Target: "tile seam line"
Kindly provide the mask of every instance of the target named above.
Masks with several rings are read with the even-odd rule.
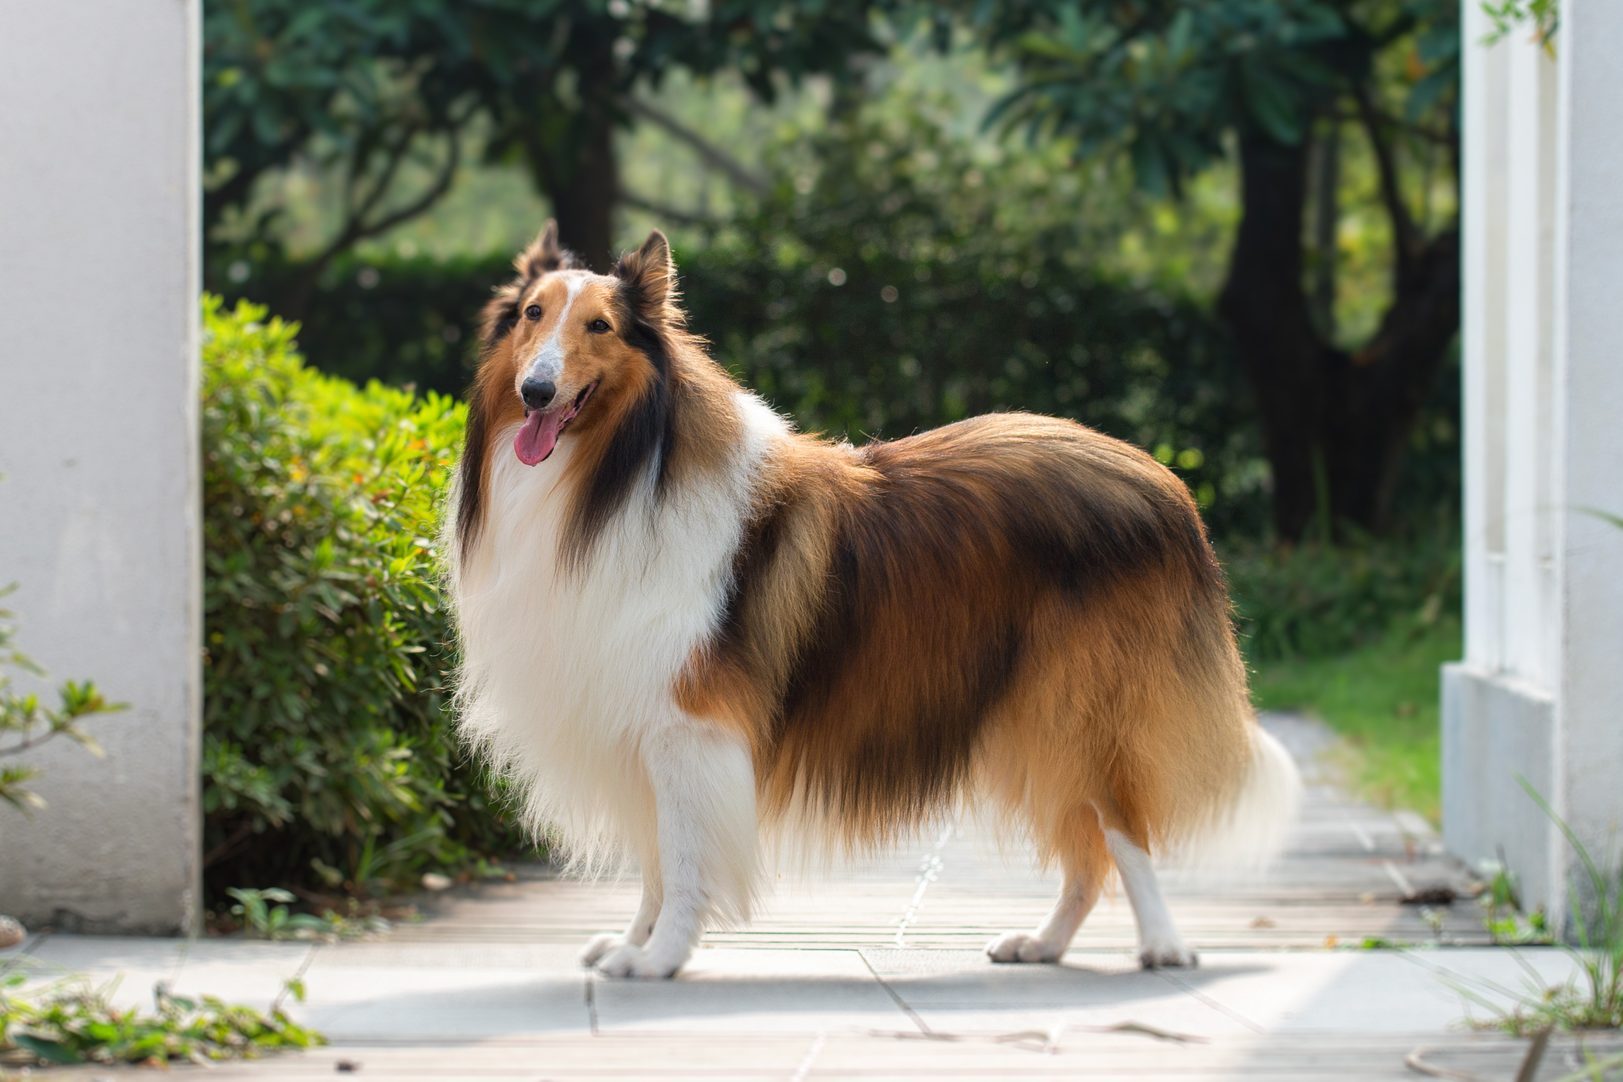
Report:
[[[918,1012],[907,1003],[893,987],[876,970],[864,951],[859,949],[857,954],[877,984],[918,1029],[923,1036],[932,1037],[936,1034]]]
[[[1201,1003],[1236,1022],[1258,1036],[1268,1036],[1267,1032],[1262,1026],[1204,993],[1198,988],[1176,976],[1159,969],[1153,971],[1157,977],[1176,988],[1180,989]]]

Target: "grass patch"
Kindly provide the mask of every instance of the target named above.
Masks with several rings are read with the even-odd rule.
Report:
[[[1347,745],[1346,778],[1357,792],[1383,806],[1412,809],[1436,824],[1440,815],[1440,665],[1461,657],[1461,628],[1457,618],[1445,617],[1419,629],[1401,626],[1367,646],[1330,657],[1268,660],[1256,663],[1253,679],[1254,695],[1261,709],[1302,711],[1322,719],[1346,739]]]

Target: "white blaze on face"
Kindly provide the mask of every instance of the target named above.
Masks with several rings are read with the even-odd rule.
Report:
[[[524,377],[547,381],[557,384],[561,383],[564,367],[564,348],[562,335],[567,322],[569,312],[576,298],[591,276],[585,273],[570,275],[566,280],[567,294],[563,309],[551,333],[533,356]]]

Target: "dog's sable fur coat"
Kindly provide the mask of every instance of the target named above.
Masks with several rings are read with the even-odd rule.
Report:
[[[1066,877],[1059,904],[1041,929],[1004,936],[989,949],[997,961],[1057,960],[1115,865],[1139,919],[1145,965],[1193,963],[1167,916],[1146,853],[1172,845],[1266,850],[1286,827],[1296,784],[1289,757],[1254,723],[1222,574],[1185,486],[1146,453],[1070,421],[1016,413],[979,417],[908,438],[856,447],[801,434],[723,371],[685,329],[666,240],[657,233],[604,277],[577,267],[549,224],[484,311],[483,349],[448,528],[449,576],[463,653],[461,729],[516,787],[527,821],[583,867],[632,857],[644,874],[644,904],[626,935],[593,940],[586,959],[611,975],[670,976],[685,962],[709,915],[746,916],[757,872],[756,836],[787,834],[829,850],[860,850],[893,840],[970,798],[1017,822]]]

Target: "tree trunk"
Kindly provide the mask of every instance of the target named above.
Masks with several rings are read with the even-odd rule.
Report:
[[[623,115],[611,42],[603,41],[593,51],[599,54],[579,66],[578,105],[567,117],[551,116],[549,126],[560,134],[547,139],[533,117],[557,112],[564,104],[551,96],[538,103],[534,116],[520,118],[520,145],[537,187],[550,199],[562,242],[595,270],[608,271],[618,253],[613,227],[621,193],[615,136]]]
[[[1350,353],[1335,347],[1319,332],[1304,282],[1303,220],[1309,179],[1309,145],[1287,146],[1255,133],[1240,137],[1242,216],[1217,308],[1242,361],[1256,401],[1274,482],[1273,522],[1280,540],[1300,540],[1318,520],[1330,531],[1345,523],[1375,532],[1387,525],[1411,428],[1428,397],[1458,325],[1459,256],[1457,232],[1447,230],[1415,252],[1396,252],[1393,301],[1371,343]]]
[[[594,269],[605,272],[613,263],[617,249],[614,234],[614,222],[620,195],[619,178],[614,142],[614,128],[611,123],[593,124],[588,122],[581,125],[580,139],[568,150],[569,158],[548,171],[553,179],[542,182],[559,225],[561,242],[582,257]]]
[[[1243,136],[1240,142],[1242,214],[1217,310],[1232,337],[1253,390],[1273,478],[1273,521],[1279,537],[1301,538],[1316,515],[1324,471],[1323,418],[1326,411],[1326,374],[1336,358],[1315,330],[1303,281],[1303,221],[1309,169],[1307,145],[1287,146],[1259,136]]]

